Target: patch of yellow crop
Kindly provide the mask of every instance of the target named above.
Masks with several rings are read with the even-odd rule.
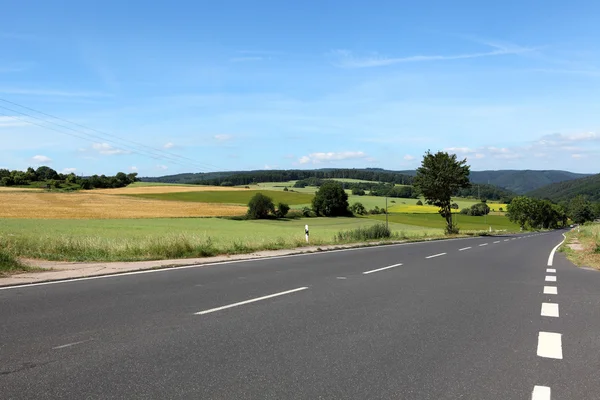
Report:
[[[184,186],[158,185],[156,186],[138,186],[109,189],[96,189],[91,191],[91,193],[100,194],[122,195],[137,194],[152,194],[182,192],[191,192],[214,191],[228,191],[247,190],[247,189],[236,187],[208,186]]]
[[[417,205],[411,205],[401,204],[399,205],[394,205],[393,207],[389,207],[389,212],[402,213],[438,213],[439,208],[434,206],[424,205],[421,206]]]
[[[248,208],[242,206],[208,203],[169,201],[146,199],[124,196],[110,196],[88,192],[63,193],[27,192],[1,192],[0,197],[0,218],[35,218],[58,219],[116,219],[139,218],[180,217],[205,217],[243,215]]]
[[[12,187],[8,187],[0,186],[0,192],[31,192],[31,191],[35,192],[39,192],[43,191],[43,189],[37,188],[28,188]]]

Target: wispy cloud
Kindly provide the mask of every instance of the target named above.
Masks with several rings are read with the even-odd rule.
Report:
[[[22,117],[0,116],[0,128],[7,127],[17,127],[28,126],[30,125],[28,122],[18,119]]]
[[[233,139],[233,136],[228,134],[218,134],[213,136],[214,139],[221,142],[228,141]]]
[[[0,88],[0,93],[18,95],[45,96],[70,97],[109,97],[112,95],[106,93],[98,92],[72,91],[56,90],[34,89],[10,88]]]
[[[407,155],[409,154],[406,155],[402,158],[407,161],[411,161],[415,159],[415,157],[411,155]]]
[[[107,143],[93,143],[91,147],[91,149],[101,155],[116,155],[127,154],[131,153],[129,151],[118,148],[115,147]],[[82,150],[86,151],[86,149]]]
[[[536,50],[536,48],[531,48],[512,45],[513,46],[504,46],[496,44],[488,44],[491,50],[482,52],[466,53],[450,55],[416,55],[400,57],[391,57],[375,53],[362,57],[354,55],[351,51],[342,49],[332,51],[330,55],[335,59],[334,65],[345,68],[359,68],[380,67],[404,63],[443,61],[478,58],[485,57],[522,54]]]
[[[246,62],[261,61],[265,59],[264,57],[260,56],[246,56],[242,57],[235,57],[229,59],[231,60],[229,61],[238,63],[241,62]]]
[[[138,167],[136,166],[132,166],[128,168],[130,169],[129,170],[132,172],[138,172]]]
[[[170,142],[168,142],[163,145],[164,150],[165,149],[170,149],[174,147],[175,146],[174,143]]]
[[[164,165],[158,165],[157,164],[156,169],[159,170],[163,171],[168,169],[168,166]]]
[[[355,151],[357,152],[348,151],[346,152],[322,152],[312,153],[308,155],[300,157],[298,161],[301,164],[317,164],[327,162],[340,161],[347,160],[360,159],[364,159],[368,156],[362,151]]]
[[[74,173],[78,170],[75,168],[64,168],[62,171],[62,173],[67,174]]]
[[[52,163],[52,159],[50,157],[43,155],[36,155],[32,157],[31,160],[34,164],[48,164]]]

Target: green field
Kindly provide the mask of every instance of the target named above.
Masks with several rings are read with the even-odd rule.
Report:
[[[371,226],[381,221],[371,218],[311,218],[296,220],[237,221],[215,218],[160,218],[156,219],[112,220],[34,220],[0,219],[0,246],[11,254],[22,257],[53,260],[76,261],[126,261],[180,258],[249,252],[264,249],[275,249],[290,248],[304,245],[304,225],[309,224],[312,244],[335,244],[334,235],[340,231]],[[442,235],[442,230],[435,227],[430,228],[391,222],[390,229],[404,237],[417,237]]]
[[[308,204],[311,202],[313,195],[302,193],[287,192],[281,191],[253,190],[236,190],[234,191],[211,191],[189,192],[156,193],[150,194],[132,194],[127,196],[131,196],[150,199],[177,201],[196,202],[235,204],[248,204],[249,200],[257,193],[261,192],[266,195],[272,198],[275,204],[282,202],[291,205],[297,205]]]
[[[478,217],[472,216],[460,215],[454,214],[454,221],[462,231],[475,231],[488,230],[490,226],[494,230],[500,230],[519,231],[519,226],[509,221],[508,218],[502,215],[489,215],[486,217],[482,216]],[[390,213],[388,216],[389,221],[407,225],[413,225],[422,227],[443,229],[445,225],[445,220],[438,214],[418,214]],[[376,219],[385,221],[386,215],[375,215],[368,218]]]

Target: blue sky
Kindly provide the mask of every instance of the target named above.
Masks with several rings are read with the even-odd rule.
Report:
[[[415,168],[426,150],[446,150],[467,158],[473,169],[563,169],[578,172],[600,173],[600,23],[600,3],[592,1],[512,1],[494,2],[470,1],[387,2],[321,1],[286,2],[276,1],[135,1],[74,2],[23,1],[3,3],[0,30],[0,89],[0,100],[0,168],[20,169],[45,164],[59,170],[86,174],[138,171],[141,176],[248,169],[348,167]],[[31,109],[63,119],[56,120]]]

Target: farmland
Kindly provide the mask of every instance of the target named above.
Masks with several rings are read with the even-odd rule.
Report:
[[[171,185],[138,183],[116,189],[100,189],[67,193],[12,188],[0,191],[0,246],[7,255],[36,259],[82,261],[151,260],[249,252],[264,249],[280,249],[305,245],[303,233],[304,224],[309,224],[311,232],[311,244],[333,244],[337,232],[371,226],[386,220],[385,215],[371,215],[353,218],[314,218],[250,221],[238,221],[214,217],[239,216],[245,214],[248,202],[254,194],[261,192],[272,197],[275,203],[284,202],[297,209],[310,204],[317,187],[292,188],[293,182],[281,183],[261,183],[250,188],[185,185]],[[388,198],[390,229],[401,237],[443,236],[444,220],[438,215],[436,207],[415,205],[418,199]],[[500,230],[518,230],[517,226],[509,222],[505,215],[489,215],[485,218],[456,215],[455,220],[463,231]],[[385,197],[349,195],[349,203],[360,202],[368,209],[385,207]],[[454,199],[462,207],[469,207],[477,201],[471,199]],[[489,205],[493,208],[506,205]]]
[[[296,220],[235,221],[217,218],[161,218],[157,219],[74,220],[28,220],[8,219],[0,220],[0,244],[12,253],[23,257],[53,260],[86,261],[125,261],[162,259],[248,252],[256,250],[290,248],[304,245],[304,224],[310,224],[312,244],[334,244],[334,235],[339,231],[374,225],[380,221],[368,218],[315,218]],[[390,228],[405,237],[440,236],[443,230],[391,222]]]

